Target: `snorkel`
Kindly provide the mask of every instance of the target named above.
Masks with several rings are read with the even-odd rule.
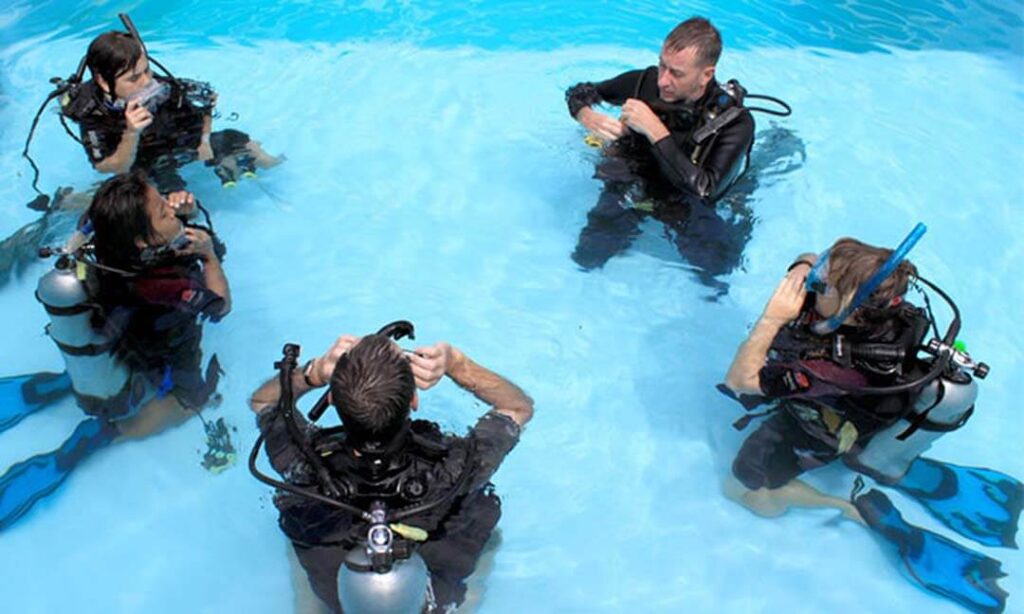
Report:
[[[853,312],[864,304],[874,292],[896,269],[928,229],[920,221],[871,278],[859,287],[850,302],[841,310],[827,319],[810,325],[813,333],[820,335],[826,335],[832,333],[848,319]],[[808,274],[805,284],[806,291],[820,293],[830,288],[824,278],[823,270],[827,267],[829,255],[828,249],[819,258]]]

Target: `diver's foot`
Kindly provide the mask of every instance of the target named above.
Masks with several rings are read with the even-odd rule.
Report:
[[[247,148],[251,154],[253,163],[257,168],[264,169],[271,168],[284,162],[288,159],[284,153],[278,156],[273,156],[269,154],[264,150],[259,142],[255,141],[250,141]]]

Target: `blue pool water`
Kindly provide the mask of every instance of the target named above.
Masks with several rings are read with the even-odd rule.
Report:
[[[225,116],[218,125],[246,130],[289,161],[228,192],[201,166],[184,173],[226,239],[235,312],[206,331],[205,348],[221,357],[223,404],[208,414],[233,424],[235,442],[246,452],[256,433],[245,399],[271,372],[284,341],[300,342],[306,356],[321,352],[341,332],[363,333],[399,317],[413,320],[423,343],[445,339],[518,383],[536,399],[537,414],[495,479],[504,501],[500,545],[476,574],[479,612],[957,612],[958,607],[920,591],[902,577],[868,533],[823,511],[798,511],[776,520],[758,519],[721,496],[721,484],[743,436],[729,427],[742,410],[714,391],[741,340],[794,254],[821,249],[843,235],[894,246],[918,220],[930,227],[911,259],[959,302],[970,351],[993,366],[970,424],[933,447],[932,457],[1024,475],[1017,385],[1024,376],[1024,336],[1017,325],[1022,305],[1024,169],[1024,4],[951,0],[941,3],[628,2],[474,2],[455,9],[443,3],[207,2],[107,4],[13,1],[0,11],[0,177],[0,237],[32,223],[30,169],[20,155],[29,123],[53,76],[71,73],[92,36],[117,26],[116,11],[128,8],[154,54],[177,74],[214,82]],[[267,490],[240,465],[214,477],[200,466],[203,427],[195,420],[172,432],[100,452],[76,470],[61,489],[0,538],[0,612],[288,612],[294,604],[285,547]],[[750,229],[740,267],[722,278],[727,294],[708,286],[652,223],[632,248],[599,271],[583,274],[568,257],[600,187],[591,177],[594,157],[563,106],[565,87],[654,62],[661,38],[677,21],[695,12],[707,15],[722,29],[727,47],[718,73],[791,102],[795,115],[777,122],[758,115],[760,176],[737,215]],[[31,293],[49,263],[26,260],[0,287],[2,375],[61,368],[60,356],[42,330],[47,318]],[[40,412],[0,435],[0,468],[57,445],[80,420],[80,411],[69,401]],[[32,144],[45,188],[86,187],[98,178],[50,112]],[[448,383],[425,394],[421,415],[460,431],[483,410]],[[1024,558],[1019,551],[980,548],[1003,562],[1010,611],[1024,610]],[[853,477],[839,468],[812,473],[812,482],[835,495],[847,494]],[[893,499],[911,522],[943,531],[907,498]]]

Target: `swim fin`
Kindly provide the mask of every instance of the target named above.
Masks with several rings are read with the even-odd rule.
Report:
[[[72,392],[71,381],[67,372],[57,373],[42,372],[38,373],[0,378],[0,432],[11,428],[26,416],[64,397]]]
[[[1024,484],[1012,477],[996,471],[983,468],[963,467],[926,458],[919,457],[911,465],[907,473],[893,486],[920,502],[930,513],[952,530],[983,545],[1016,548],[1016,537],[1018,522],[1024,503]]]
[[[855,498],[853,502],[861,515],[871,528],[896,547],[909,575],[924,588],[959,603],[971,611],[986,614],[1003,612],[1008,594],[997,583],[998,579],[1005,576],[999,561],[959,545],[946,538],[906,522],[885,494],[874,489]]]
[[[93,452],[109,444],[116,438],[119,431],[110,423],[91,418],[82,421],[68,439],[56,450],[29,458],[14,465],[0,477],[0,531],[6,529],[22,516],[39,500],[52,492],[60,485],[75,466]]]

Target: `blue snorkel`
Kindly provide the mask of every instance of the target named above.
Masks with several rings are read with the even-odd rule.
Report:
[[[811,330],[817,335],[825,335],[834,331],[858,308],[862,305],[883,282],[890,276],[928,229],[924,224],[919,222],[896,249],[892,253],[882,266],[869,280],[859,287],[852,300],[844,309],[826,320],[820,321],[811,325]],[[828,252],[824,252],[808,275],[806,283],[808,291],[822,292],[821,270],[827,260]]]

